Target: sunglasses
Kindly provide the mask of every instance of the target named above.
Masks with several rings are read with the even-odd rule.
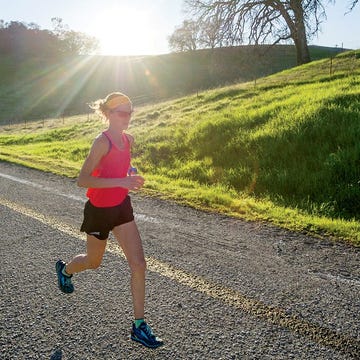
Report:
[[[129,111],[113,110],[112,109],[111,113],[115,113],[119,116],[123,117],[127,116],[131,116],[134,111],[134,110]]]

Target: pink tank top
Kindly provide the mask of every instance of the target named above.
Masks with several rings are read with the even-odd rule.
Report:
[[[91,176],[107,178],[121,178],[126,177],[130,164],[130,145],[128,137],[123,132],[122,137],[124,148],[120,149],[117,145],[113,143],[108,131],[102,133],[108,138],[110,145],[108,153],[102,158],[93,172]],[[112,188],[88,188],[87,193],[86,194],[92,204],[97,207],[110,207],[118,205],[122,203],[128,194],[128,189],[120,187],[116,187]]]

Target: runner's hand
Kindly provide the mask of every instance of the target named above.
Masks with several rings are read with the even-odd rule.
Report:
[[[142,176],[136,175],[131,175],[133,176],[128,176],[124,178],[121,179],[121,184],[120,186],[129,190],[139,190],[143,185],[145,180]]]

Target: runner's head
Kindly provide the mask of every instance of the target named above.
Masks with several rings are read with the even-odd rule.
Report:
[[[117,110],[132,111],[132,102],[128,96],[120,92],[114,92],[109,94],[103,99],[99,99],[95,101],[89,105],[95,112],[107,118],[110,111]]]

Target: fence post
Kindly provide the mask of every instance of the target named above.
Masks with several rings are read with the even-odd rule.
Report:
[[[330,71],[330,76],[332,76],[333,72],[333,59],[334,58],[330,57],[330,66],[329,73]]]

